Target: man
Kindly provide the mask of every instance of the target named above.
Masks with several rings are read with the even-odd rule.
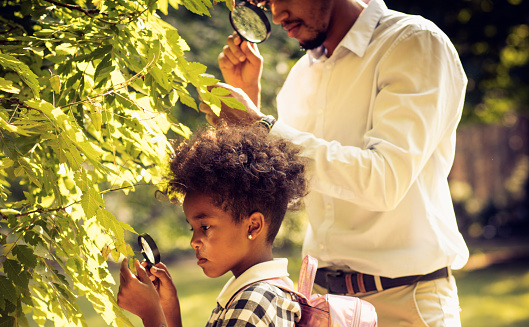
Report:
[[[367,4],[359,0],[272,0],[262,3],[270,8],[274,24],[279,24],[308,51],[292,69],[277,98],[278,118],[265,117],[258,111],[262,60],[256,46],[240,40],[236,35],[230,36],[218,60],[226,83],[243,90],[247,95],[226,85],[248,108],[247,112],[223,107],[220,117],[234,123],[260,121],[270,128],[270,133],[286,138],[303,147],[302,155],[307,158],[312,191],[305,200],[309,225],[303,247],[304,254],[310,253],[321,263],[315,283],[330,293],[353,295],[373,303],[377,311],[380,326],[460,326],[459,308],[456,285],[450,270],[463,267],[468,258],[468,250],[457,226],[447,180],[454,157],[456,128],[460,119],[467,80],[456,51],[446,35],[432,23],[422,18],[388,10],[383,0],[372,0]],[[200,108],[213,125],[219,120],[207,105],[201,103]]]

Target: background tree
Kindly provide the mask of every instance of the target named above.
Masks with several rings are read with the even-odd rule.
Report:
[[[189,48],[176,29],[159,18],[155,11],[168,12],[168,1],[141,0],[137,1],[57,1],[53,0],[9,1],[2,0],[0,21],[0,237],[0,302],[0,326],[29,325],[25,315],[29,313],[40,326],[49,320],[56,326],[86,326],[76,300],[80,296],[86,297],[109,324],[119,326],[128,324],[110,288],[114,282],[107,268],[107,257],[131,256],[135,253],[125,240],[125,231],[135,232],[131,226],[118,220],[105,206],[104,193],[119,190],[127,192],[140,183],[158,184],[171,148],[167,136],[173,134],[187,136],[191,131],[170,114],[170,110],[178,101],[196,109],[196,104],[188,89],[196,89],[204,100],[218,110],[221,100],[233,104],[223,91],[206,91],[218,80],[204,75],[206,66],[186,60],[184,54]],[[213,3],[209,0],[168,0],[172,7],[184,6],[195,14],[208,15]]]
[[[466,96],[466,105],[463,118],[463,123],[474,122],[494,123],[500,121],[506,113],[520,112],[525,114],[529,113],[529,0],[476,0],[454,1],[433,0],[426,3],[415,0],[386,0],[388,7],[408,13],[421,15],[433,21],[449,36],[456,46],[469,79],[469,83]]]

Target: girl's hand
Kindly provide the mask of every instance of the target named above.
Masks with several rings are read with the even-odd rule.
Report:
[[[124,309],[129,311],[142,319],[145,326],[161,326],[161,324],[167,324],[160,301],[158,294],[146,271],[137,260],[134,263],[138,276],[133,275],[128,266],[128,259],[126,258],[121,262],[120,275],[120,284],[118,296],[118,305]]]
[[[166,266],[161,262],[150,268],[150,275],[151,279],[154,279],[153,283],[158,293],[161,305],[169,326],[170,327],[182,327],[181,319],[181,315],[178,296],[177,295],[177,290],[170,274]]]

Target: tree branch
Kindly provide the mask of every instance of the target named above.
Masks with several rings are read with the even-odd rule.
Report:
[[[55,0],[44,0],[44,1],[57,5],[57,6],[67,8],[71,10],[76,10],[82,12],[87,15],[93,18],[94,18],[93,15],[96,15],[100,13],[100,9],[85,9],[77,5],[65,4]]]

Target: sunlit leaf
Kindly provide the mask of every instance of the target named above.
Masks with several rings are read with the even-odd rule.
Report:
[[[15,71],[20,77],[31,89],[35,98],[39,98],[39,91],[40,87],[37,75],[35,75],[28,66],[14,57],[9,55],[0,53],[0,65],[7,69]]]

